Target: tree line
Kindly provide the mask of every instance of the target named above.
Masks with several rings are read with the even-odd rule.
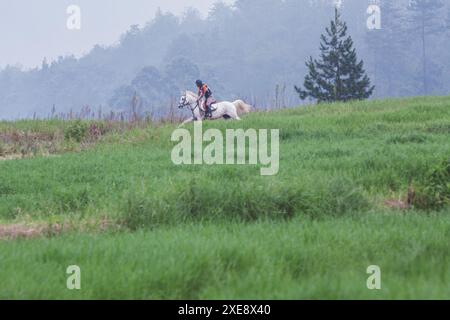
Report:
[[[320,57],[321,35],[334,14],[334,0],[237,0],[232,7],[218,1],[204,19],[195,9],[189,9],[181,16],[160,12],[143,27],[133,26],[121,36],[117,46],[95,46],[87,55],[78,59],[72,56],[60,57],[53,61],[44,60],[39,68],[24,70],[16,66],[8,66],[0,71],[0,118],[30,116],[35,112],[45,116],[54,107],[59,111],[79,110],[83,107],[123,110],[134,105],[157,116],[165,114],[171,101],[178,98],[183,89],[195,90],[194,82],[198,78],[208,82],[218,99],[244,98],[258,107],[299,105],[301,101],[294,86],[303,87],[305,76],[311,74],[311,57]],[[347,59],[355,62],[354,74],[360,74],[362,83],[354,80],[352,92],[364,83],[364,75],[371,79],[370,85],[366,86],[374,98],[448,94],[450,83],[450,47],[448,40],[450,33],[450,3],[442,0],[380,0],[381,29],[369,30],[366,25],[368,6],[373,2],[368,0],[344,0],[341,10],[342,20],[347,22],[346,31],[352,41],[338,50],[348,51]],[[365,65],[358,70],[357,64],[362,61]],[[347,92],[339,93],[345,98]],[[351,48],[356,49],[354,57]],[[330,100],[326,98],[310,100]]]

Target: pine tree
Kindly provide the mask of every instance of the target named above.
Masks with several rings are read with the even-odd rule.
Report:
[[[422,56],[422,72],[423,92],[426,96],[429,92],[428,65],[428,57],[427,46],[429,37],[440,33],[444,30],[441,16],[443,5],[442,0],[411,0],[409,8],[411,15],[409,23],[409,30],[420,35]]]
[[[311,98],[317,100],[319,103],[324,102],[359,100],[366,99],[372,95],[374,87],[370,85],[370,80],[364,69],[364,64],[362,60],[358,62],[356,51],[353,47],[353,40],[349,35],[347,38],[347,24],[341,20],[339,9],[335,8],[335,17],[329,28],[326,28],[326,35],[321,35],[321,40],[320,49],[321,53],[319,61],[311,57],[306,64],[308,68],[309,72],[304,81],[304,89],[295,86],[295,89],[298,93],[301,99]]]

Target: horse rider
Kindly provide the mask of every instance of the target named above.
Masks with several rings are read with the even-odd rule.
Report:
[[[205,97],[203,106],[205,111],[205,118],[212,118],[212,114],[211,105],[217,102],[214,98],[211,90],[205,82],[204,84],[201,80],[197,80],[196,83],[198,90],[198,94],[199,98],[198,99],[198,103],[203,97],[204,99]]]

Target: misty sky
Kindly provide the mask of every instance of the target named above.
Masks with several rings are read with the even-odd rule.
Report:
[[[0,0],[0,42],[1,46],[0,63],[0,68],[9,64],[14,65],[19,64],[26,68],[34,67],[40,64],[45,56],[50,61],[61,55],[74,54],[78,57],[86,53],[96,44],[108,45],[116,43],[122,33],[126,31],[130,25],[136,24],[143,25],[154,17],[158,7],[163,11],[169,11],[179,15],[188,7],[196,7],[204,16],[208,13],[210,6],[218,0],[41,0],[37,1],[23,0]],[[68,5],[78,5],[81,9],[81,30],[73,31],[67,29],[66,23],[69,16],[66,12]],[[225,0],[226,3],[233,3],[233,0]]]

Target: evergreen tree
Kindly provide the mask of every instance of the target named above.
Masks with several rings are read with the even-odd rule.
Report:
[[[441,0],[411,0],[408,8],[411,13],[409,24],[410,31],[420,35],[422,62],[422,72],[423,92],[426,96],[429,91],[429,79],[428,74],[429,70],[428,61],[428,50],[427,52],[428,38],[431,36],[440,34],[443,30],[442,15],[443,4]]]
[[[357,100],[370,98],[375,88],[370,84],[370,80],[366,74],[364,69],[364,65],[362,60],[358,62],[356,51],[353,47],[353,40],[349,35],[347,38],[347,24],[341,20],[339,9],[335,8],[335,17],[329,28],[326,28],[326,35],[322,34],[320,48],[321,53],[319,61],[311,57],[306,64],[310,73],[305,78],[304,85],[304,89],[295,86],[295,89],[298,93],[301,99],[311,98],[321,102],[327,102]]]

